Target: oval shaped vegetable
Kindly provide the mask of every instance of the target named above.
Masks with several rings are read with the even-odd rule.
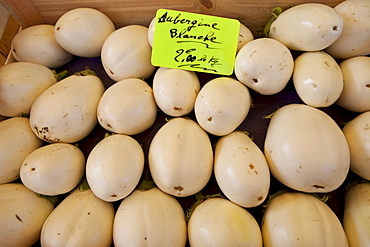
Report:
[[[28,27],[22,30],[15,35],[11,42],[11,48],[12,54],[17,61],[24,62],[29,62],[43,65],[50,68],[58,68],[68,63],[73,59],[73,55],[63,49],[58,43],[55,38],[54,33],[54,25],[41,24]]]
[[[101,126],[107,130],[115,133],[133,135],[140,133],[152,126],[155,120],[157,113],[157,106],[154,97],[152,88],[143,80],[136,78],[128,78],[115,83],[106,90],[100,100],[97,109],[97,117]]]
[[[153,188],[145,191],[136,190],[127,197],[123,199],[119,206],[115,215],[113,230],[113,240],[115,246],[130,246],[134,247],[139,246],[159,246],[184,247],[186,243],[187,233],[185,218],[183,209],[178,201],[174,197],[167,194],[157,188]]]
[[[297,57],[294,64],[293,77],[292,77],[295,89],[302,101],[308,105],[315,107],[327,107],[335,103],[338,99],[343,89],[343,76],[340,68],[336,61],[328,54],[322,51],[312,51],[310,52],[305,52]]]
[[[0,246],[6,246],[29,247],[36,243],[39,239],[42,227],[47,218],[53,210],[54,208],[53,204],[45,198],[39,196],[35,193],[27,188],[21,183],[0,184],[0,216],[2,225],[0,229]]]
[[[156,103],[161,110],[166,114],[174,117],[183,116],[189,114],[193,110],[196,98],[199,92],[200,88],[200,83],[198,78],[195,72],[177,69],[168,68],[160,67],[156,72],[153,79],[153,93]]]
[[[343,129],[342,129],[348,143],[350,151],[350,169],[355,173],[365,179],[370,180],[370,110],[359,115],[344,125]]]
[[[316,193],[319,192],[330,192],[338,188],[344,181],[349,171],[350,161],[350,156],[348,144],[344,135],[340,128],[332,118],[324,112],[316,108],[308,106],[304,104],[291,104],[279,108],[273,115],[267,130],[264,146],[264,152],[273,176],[287,186],[299,191]]]
[[[201,89],[197,96],[194,107],[195,117],[200,126],[209,133],[215,135],[220,136],[228,134],[235,130],[241,124],[248,114],[250,109],[251,99],[249,91],[247,87],[237,80],[230,77],[218,77],[207,82]]]
[[[343,18],[343,29],[341,34],[337,40],[325,50],[327,52],[336,58],[345,59],[357,56],[370,54],[370,30],[369,32],[370,24],[370,2],[367,0],[346,0],[337,4],[334,8]]]
[[[97,122],[97,108],[99,101],[105,90],[103,83],[97,76],[91,75],[82,76],[80,75],[72,75],[55,84],[47,89],[34,101],[30,113],[30,124],[31,128],[38,137],[43,140],[51,143],[58,142],[72,143],[80,140],[87,136],[93,129]]]
[[[23,162],[20,171],[20,177],[24,185],[31,190],[37,193],[50,196],[58,195],[66,193],[75,188],[80,182],[84,174],[85,168],[85,159],[84,155],[80,149],[74,145],[65,143],[54,143],[39,148],[35,150],[26,157]]]
[[[307,51],[318,51],[326,48],[335,42],[341,34],[343,29],[343,19],[341,15],[333,9],[335,8],[328,5],[320,3],[302,3],[294,6],[281,13],[271,25],[269,32],[269,37],[278,40],[292,50]]]
[[[195,121],[185,118],[179,117],[171,120],[163,125],[156,133],[150,145],[148,155],[149,168],[155,184],[163,191],[171,195],[182,197],[190,196],[200,191],[208,182],[211,176],[213,168],[213,152],[210,140],[207,134]]]
[[[62,201],[47,218],[42,228],[40,239],[41,246],[50,246],[59,247],[70,246],[85,246],[98,247],[111,246],[113,233],[114,209],[113,204],[109,202],[106,202],[96,197],[90,189],[84,190],[77,188]]]
[[[342,107],[348,110],[355,112],[364,112],[370,110],[370,57],[358,56],[347,59],[343,61],[339,64],[342,72],[344,81],[344,85],[343,90],[339,98],[336,103]]]
[[[55,38],[57,41],[64,49],[72,54],[82,57],[96,57],[100,56],[102,47],[107,37],[115,30],[115,26],[110,18],[102,12],[96,9],[90,8],[74,8],[61,15],[56,22],[54,29]]]
[[[0,114],[4,116],[13,117],[18,116],[21,114],[29,114],[32,105],[35,99],[44,91],[49,87],[57,82],[53,72],[48,68],[42,65],[26,62],[14,62],[0,67]]]
[[[42,142],[32,131],[29,124],[29,119],[24,117],[12,117],[4,120],[0,122],[0,171],[1,169],[0,178],[0,184],[8,183],[13,181],[19,178],[21,166],[24,159],[32,152],[38,148],[42,146]]]
[[[260,205],[266,198],[268,194],[270,186],[270,173],[268,165],[263,153],[255,143],[243,132],[236,131],[220,138],[217,142],[215,147],[214,172],[217,183],[224,195],[231,201],[243,207],[254,207]]]
[[[343,226],[348,239],[349,244],[351,247],[370,246],[370,184],[367,182],[354,185],[348,188],[345,195],[344,207],[343,220]]]
[[[264,246],[268,247],[272,246],[276,247],[297,246],[315,246],[338,247],[348,247],[348,241],[341,223],[338,218],[328,205],[312,195],[296,192],[291,192],[279,195],[273,198],[268,205],[263,217],[261,226]]]
[[[254,217],[245,209],[237,205],[226,199],[220,198],[210,198],[197,205],[191,215],[188,224],[188,233],[190,246],[214,246],[214,247],[218,246],[222,247],[227,246],[262,246],[262,237],[260,228]]]
[[[140,25],[129,25],[118,29],[109,35],[103,45],[101,53],[101,60],[104,68],[109,77],[114,81],[118,81],[132,77],[146,79],[154,73],[155,68],[151,63],[151,47],[148,40],[148,28]]]
[[[96,196],[105,201],[117,201],[129,195],[136,187],[141,177],[144,167],[144,153],[139,143],[131,137],[126,135],[115,134],[107,137],[102,140],[93,148],[88,157],[86,165],[86,177],[90,187]]]
[[[292,55],[288,48],[280,42],[270,38],[260,38],[249,42],[243,46],[236,56],[234,69],[237,79],[244,84],[255,91],[263,95],[271,95],[280,92],[286,85],[290,79],[293,72],[294,62]]]

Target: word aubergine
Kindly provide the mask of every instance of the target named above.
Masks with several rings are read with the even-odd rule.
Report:
[[[210,27],[216,30],[221,30],[217,27],[217,23],[211,23],[213,24],[206,23],[202,23],[202,22],[195,19],[191,20],[192,19],[181,18],[181,13],[179,13],[176,17],[170,16],[169,17],[168,12],[165,12],[162,16],[158,18],[158,23],[161,23],[170,22],[174,24],[185,24],[190,25],[186,28],[188,32],[189,31],[192,31],[190,30],[196,27]]]

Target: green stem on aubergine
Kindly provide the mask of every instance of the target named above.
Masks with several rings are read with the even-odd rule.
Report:
[[[89,185],[86,178],[84,177],[81,181],[78,187],[78,189],[82,192],[90,189]]]
[[[267,37],[269,37],[269,34],[270,28],[272,24],[283,11],[281,7],[276,7],[268,14],[272,15],[271,19],[268,21],[264,28],[264,35]],[[290,8],[294,6],[293,5],[290,5],[286,8]]]
[[[21,113],[17,116],[19,117],[23,117],[28,118],[30,117],[30,114],[28,113]]]
[[[93,70],[92,71],[88,65],[87,67],[86,65],[85,70],[80,71],[73,74],[73,75],[80,76],[88,76],[90,75],[97,76],[97,75]]]
[[[156,186],[150,174],[149,170],[145,170],[144,172],[144,176],[143,178],[136,188],[137,190],[142,191],[147,191],[155,187],[157,187]]]
[[[361,179],[354,180],[356,181],[351,182],[344,186],[344,187],[346,191],[353,187],[354,186],[358,184],[370,183],[370,181],[365,179],[359,178]]]
[[[43,198],[47,200],[54,206],[58,203],[59,199],[57,196],[48,196],[36,193],[38,194],[35,194],[39,197]]]
[[[58,73],[54,70],[52,70],[52,71],[57,82],[58,82],[66,77],[67,77],[68,73],[68,70],[64,70]]]

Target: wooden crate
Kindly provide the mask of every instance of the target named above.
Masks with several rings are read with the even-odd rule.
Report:
[[[15,34],[19,31],[20,27],[19,23],[18,23],[12,15],[4,8],[0,4],[0,65],[4,65],[6,61],[10,52],[10,45],[11,41]]]
[[[64,13],[74,8],[81,7],[89,7],[97,9],[108,15],[113,21],[117,28],[127,25],[134,24],[138,24],[148,26],[151,20],[155,15],[157,9],[164,8],[212,15],[238,19],[242,23],[252,30],[255,37],[259,37],[263,35],[263,29],[265,25],[272,16],[268,13],[275,7],[286,7],[291,4],[295,5],[308,2],[318,2],[324,3],[330,6],[334,6],[343,0],[255,0],[144,0],[85,0],[69,1],[47,0],[0,0],[3,7],[10,13],[9,22],[6,27],[3,37],[0,42],[0,47],[6,47],[6,49],[1,48],[2,57],[0,64],[4,64],[4,56],[8,56],[11,39],[18,30],[18,23],[23,28],[38,24],[55,24],[56,20]]]

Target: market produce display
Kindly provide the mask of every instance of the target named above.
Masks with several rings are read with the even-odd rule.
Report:
[[[250,29],[241,23],[233,73],[229,76],[153,66],[150,61],[155,31],[155,17],[149,26],[133,25],[118,27],[102,12],[92,8],[76,8],[62,15],[55,25],[37,25],[23,29],[13,38],[12,51],[15,61],[0,67],[0,239],[0,246],[180,246],[315,246],[370,246],[370,55],[370,2],[366,0],[345,0],[334,7],[317,3],[306,3],[272,10],[273,21],[266,24],[266,36],[254,38]]]

